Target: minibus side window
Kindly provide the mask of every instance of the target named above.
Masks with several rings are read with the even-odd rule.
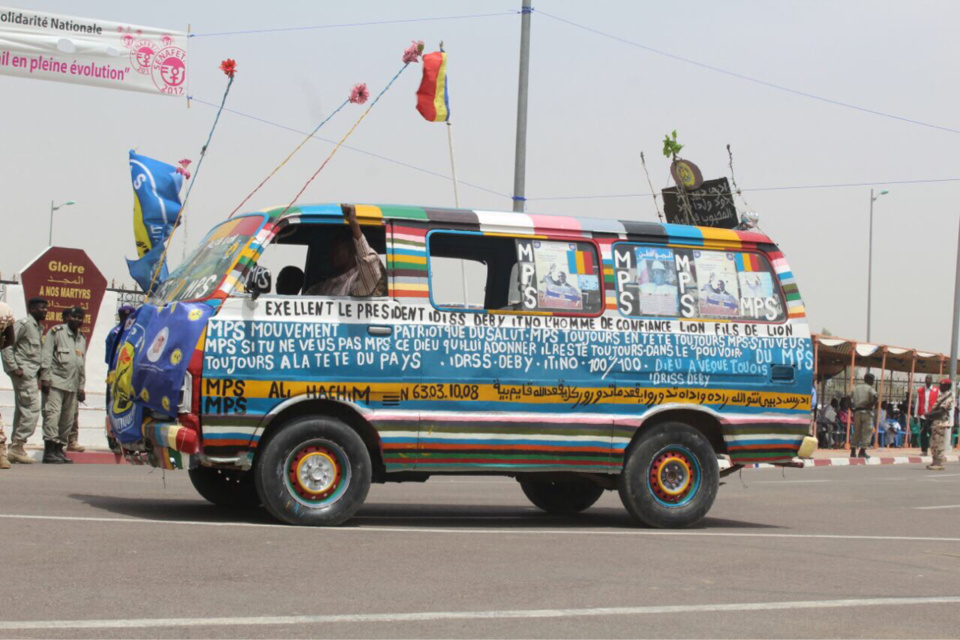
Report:
[[[436,307],[450,309],[550,312],[569,314],[599,314],[602,310],[602,297],[599,262],[595,246],[588,242],[491,236],[474,233],[433,231],[428,237],[431,299]]]
[[[330,258],[331,248],[334,243],[353,242],[344,224],[318,223],[302,223],[289,225],[281,229],[264,250],[258,261],[258,267],[267,269],[272,276],[273,290],[277,295],[310,295],[311,288],[336,275]],[[385,229],[381,226],[363,225],[362,230],[368,244],[380,257],[381,264],[385,264],[385,252],[386,246]]]
[[[709,250],[617,243],[613,246],[618,308],[624,315],[638,317],[670,317],[706,319],[729,319],[780,322],[785,319],[785,307],[775,275],[765,257],[757,253],[734,251]]]

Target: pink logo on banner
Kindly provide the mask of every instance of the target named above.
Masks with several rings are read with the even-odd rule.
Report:
[[[152,76],[154,83],[160,91],[167,94],[184,95],[184,85],[186,78],[186,51],[178,47],[166,47],[158,52],[153,58],[152,71]]]
[[[155,57],[157,49],[157,45],[149,40],[142,39],[136,41],[131,48],[131,52],[130,56],[132,65],[137,72],[144,75],[149,75],[151,72],[151,65]]]

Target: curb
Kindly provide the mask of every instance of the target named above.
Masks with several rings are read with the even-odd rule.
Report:
[[[67,458],[76,464],[100,464],[123,465],[130,464],[123,458],[115,454],[108,450],[103,450],[95,451],[90,450],[83,452],[65,452]],[[38,463],[42,462],[43,451],[37,450],[28,450],[28,454]]]
[[[907,456],[885,457],[872,456],[868,459],[860,458],[839,457],[816,459],[804,459],[794,458],[793,462],[802,468],[833,466],[871,466],[897,464],[932,464],[932,456]],[[775,468],[776,465],[765,463],[744,464],[744,468]],[[945,462],[960,462],[960,455],[945,455]]]

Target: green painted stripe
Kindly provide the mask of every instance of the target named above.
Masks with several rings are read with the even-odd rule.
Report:
[[[794,453],[788,450],[768,451],[764,451],[754,451],[734,452],[730,453],[731,458],[734,462],[741,458],[786,458],[788,459],[793,457]]]
[[[787,293],[785,298],[789,301],[800,301],[801,299],[800,294],[798,293]]]
[[[394,237],[393,241],[395,245],[399,245],[421,250],[425,249],[425,242],[416,241],[400,238]]]
[[[757,426],[724,426],[723,431],[729,435],[807,435],[809,427],[807,425],[789,426],[755,425]]]
[[[426,211],[421,208],[414,207],[392,206],[380,206],[380,209],[383,214],[384,218],[396,218],[414,220],[429,220]]]
[[[413,451],[409,459],[427,461],[433,458],[454,458],[483,460],[498,459],[531,459],[555,462],[566,461],[592,461],[601,462],[610,460],[610,456],[602,455],[554,456],[536,452],[504,453],[492,453],[488,454],[472,453],[453,450],[444,452],[427,452]],[[389,456],[395,455],[389,449],[385,454]]]
[[[387,264],[388,269],[395,269],[393,268],[406,269],[420,271],[427,271],[427,264],[417,264],[406,262],[401,262],[388,259]]]

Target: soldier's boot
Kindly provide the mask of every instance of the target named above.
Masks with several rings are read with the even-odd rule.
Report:
[[[944,467],[941,465],[936,465],[930,464],[932,465],[927,465],[926,469],[933,471],[943,471]]]
[[[858,457],[866,459],[869,459],[870,457],[866,452],[865,448],[860,448],[860,451]]]
[[[857,457],[856,452],[856,447],[852,447],[850,453],[850,458],[855,458]]]
[[[55,443],[56,450],[58,455],[61,459],[61,463],[66,464],[71,464],[74,462],[65,455],[64,447],[66,447],[61,443]]]
[[[8,460],[13,463],[26,464],[32,464],[35,462],[25,451],[23,443],[14,443],[10,448],[7,455]]]
[[[4,452],[0,451],[0,469],[10,469],[11,465],[7,457]]]
[[[85,447],[81,446],[77,441],[77,436],[71,436],[68,443],[66,450],[72,452],[85,452]]]
[[[56,443],[49,440],[44,440],[44,451],[42,459],[42,463],[47,464],[60,464],[64,461],[57,454]]]

